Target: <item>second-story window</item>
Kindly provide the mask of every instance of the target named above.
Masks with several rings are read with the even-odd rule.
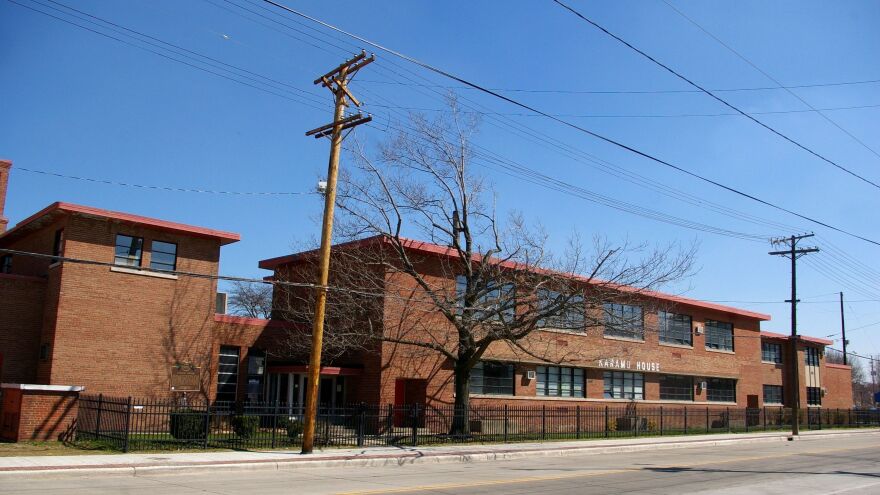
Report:
[[[692,346],[692,338],[691,334],[692,322],[691,316],[660,311],[658,312],[659,324],[659,338],[660,342]]]
[[[764,341],[762,344],[762,362],[770,362],[778,364],[782,362],[782,348],[780,344],[776,343],[768,342]]]
[[[805,347],[805,366],[819,366],[820,360],[819,351],[817,348],[809,347]]]
[[[562,301],[562,294],[556,291],[545,289],[538,289],[539,311],[543,311],[555,305],[561,306],[556,314],[540,319],[536,325],[540,328],[562,329],[581,332],[585,331],[585,310],[584,297],[581,295],[573,295],[569,297],[567,303]]]
[[[12,255],[8,254],[0,256],[0,273],[8,274],[12,274]]]
[[[126,235],[119,234],[116,236],[114,264],[119,265],[137,267],[141,267],[143,239],[139,237],[135,237]]]
[[[152,244],[150,262],[150,268],[154,270],[169,271],[173,271],[176,269],[177,249],[177,244],[159,241],[153,241]]]
[[[642,308],[639,306],[614,303],[605,303],[603,307],[605,328],[604,335],[609,336],[629,338],[633,339],[644,340],[644,330]]]
[[[705,345],[707,349],[713,349],[729,351],[734,351],[734,346],[733,327],[731,323],[722,322],[710,320],[706,320],[705,325],[705,332],[706,336]]]
[[[507,321],[512,321],[516,313],[515,286],[511,283],[500,284],[490,280],[477,296],[474,306],[470,308],[470,317],[479,322],[497,322],[502,320]],[[456,279],[456,293],[458,300],[458,308],[460,313],[464,310],[465,294],[467,287],[467,278],[460,274]]]

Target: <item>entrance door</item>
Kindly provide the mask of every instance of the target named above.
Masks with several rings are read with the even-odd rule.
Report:
[[[419,406],[419,413],[418,422],[421,427],[424,423],[424,412],[426,403],[427,379],[397,379],[395,382],[395,414],[394,420],[395,426],[412,426],[411,412],[413,406]]]

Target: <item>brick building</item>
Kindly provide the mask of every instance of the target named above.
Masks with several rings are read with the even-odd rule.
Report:
[[[472,404],[515,403],[519,405],[645,402],[655,404],[756,407],[789,405],[793,400],[785,370],[791,355],[789,337],[760,330],[760,322],[770,320],[770,315],[654,292],[641,295],[646,307],[663,307],[663,311],[645,311],[636,303],[618,305],[615,310],[640,315],[627,336],[601,328],[543,328],[535,332],[534,338],[551,342],[555,350],[542,356],[546,361],[516,351],[511,345],[492,344],[471,379]],[[407,403],[446,404],[453,402],[453,371],[444,356],[418,348],[386,342],[362,356],[354,366],[345,399],[370,403]],[[824,350],[832,341],[803,336],[798,340],[800,403],[803,407],[852,407],[851,374],[848,366],[825,363]],[[421,274],[434,286],[447,288],[454,295],[457,282],[438,268],[441,258],[453,255],[447,247],[417,241],[404,241]],[[268,397],[298,400],[304,368],[292,372],[269,364]],[[276,277],[283,279],[310,253],[301,253],[260,261],[260,267],[274,271]],[[399,327],[402,318],[417,318],[424,325],[425,313],[403,315],[399,297],[385,297],[381,322]],[[385,289],[410,298],[418,291],[414,281],[396,280]],[[383,242],[381,238],[372,238],[340,246],[335,249],[364,249]],[[454,331],[444,318],[434,318],[429,324]],[[605,312],[603,307],[591,311]]]
[[[0,346],[3,399],[54,411],[70,401],[65,395],[73,391],[152,398],[175,397],[183,393],[215,400],[274,399],[302,403],[307,359],[281,356],[280,343],[309,325],[218,314],[217,278],[221,247],[239,240],[238,234],[58,201],[9,228],[3,213],[10,162],[0,160],[0,249],[32,253],[40,256],[0,252]],[[584,350],[575,362],[550,364],[521,356],[500,345],[489,349],[472,380],[473,403],[516,402],[520,404],[632,402],[748,406],[781,405],[791,401],[784,369],[791,340],[759,329],[769,315],[654,292],[650,297],[665,301],[670,309],[662,315],[645,311],[639,331],[630,336],[606,335],[602,331],[540,330],[561,348]],[[348,355],[321,369],[321,402],[330,405],[355,402],[380,403],[449,403],[452,397],[452,372],[444,358],[405,346],[383,343],[372,351]],[[850,368],[825,362],[823,349],[830,341],[805,337],[798,340],[802,406],[852,407]],[[421,258],[425,273],[431,274],[432,264],[448,254],[443,247],[412,241],[406,247]],[[302,261],[303,253],[260,261],[259,267],[279,273]],[[400,308],[387,299],[382,314],[383,322],[401,318]],[[455,288],[455,281],[436,279],[436,283]],[[357,244],[363,246],[382,241],[375,237]],[[50,436],[64,427],[59,419]],[[57,394],[56,398],[27,398]]]

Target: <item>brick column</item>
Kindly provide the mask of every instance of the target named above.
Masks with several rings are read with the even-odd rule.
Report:
[[[60,437],[71,432],[78,413],[78,399],[83,387],[73,386],[20,384],[2,384],[3,392],[3,401],[0,407],[0,438],[7,441],[56,440]]]

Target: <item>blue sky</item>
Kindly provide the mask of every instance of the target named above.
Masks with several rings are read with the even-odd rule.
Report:
[[[302,135],[330,119],[330,95],[310,82],[360,48],[362,44],[296,18],[282,17],[253,0],[146,1],[63,0],[82,11],[281,82],[272,95],[175,62],[4,1],[0,5],[0,156],[15,161],[6,213],[14,223],[57,199],[239,232],[243,241],[223,248],[222,273],[260,277],[257,260],[287,253],[317,236],[321,202],[317,195],[240,196],[145,190],[44,176],[20,168],[140,184],[233,191],[310,192],[326,171],[327,144]],[[718,227],[768,237],[815,230],[821,251],[799,269],[800,330],[819,337],[840,331],[836,292],[846,292],[848,328],[853,352],[880,353],[880,293],[876,247],[740,198],[543,118],[522,115],[522,109],[470,90],[458,89],[462,102],[495,114],[485,116],[477,144],[517,162],[604,195]],[[535,2],[290,2],[291,6],[488,87],[508,89],[598,91],[664,91],[693,89],[549,1]],[[627,116],[728,113],[729,109],[698,93],[585,94],[520,91],[505,94],[714,179],[869,238],[880,238],[877,191],[738,116],[620,117]],[[873,2],[707,2],[668,0],[786,86],[879,80],[880,4]],[[703,299],[725,301],[781,301],[790,295],[787,260],[766,255],[770,244],[719,236],[654,221],[529,184],[478,164],[496,188],[499,211],[515,209],[543,224],[560,246],[572,232],[638,242],[699,242],[699,274],[670,290]],[[709,89],[730,89],[775,86],[767,79],[660,1],[570,2],[583,13]],[[718,93],[747,112],[786,112],[755,115],[761,120],[848,168],[873,180],[880,180],[880,158],[811,111],[785,91],[777,89]],[[360,140],[380,142],[387,117],[400,118],[407,108],[442,109],[443,86],[460,86],[379,51],[378,62],[363,70],[353,88],[376,118],[374,128],[358,128]],[[816,108],[866,107],[826,111],[827,115],[874,150],[880,150],[880,83],[801,88],[792,90]],[[521,125],[662,186],[669,186],[729,208],[791,227],[781,228],[731,218],[633,184],[596,168],[596,163],[510,132],[510,125]],[[788,332],[788,305],[744,302],[733,305],[771,313],[766,330]],[[123,36],[51,9],[49,0],[14,0],[117,37]]]

